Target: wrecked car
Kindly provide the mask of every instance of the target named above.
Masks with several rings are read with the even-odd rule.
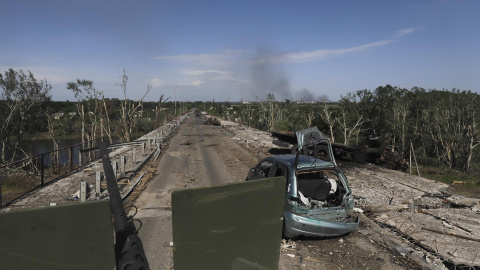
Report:
[[[250,170],[247,176],[247,180],[259,179],[273,177],[286,177],[285,203],[283,219],[284,224],[283,233],[285,238],[291,238],[299,236],[316,237],[327,237],[344,235],[357,229],[359,222],[358,217],[354,217],[353,211],[354,205],[354,199],[346,177],[335,162],[329,141],[316,129],[296,132],[299,139],[299,150],[312,144],[325,143],[328,147],[328,157],[322,159],[304,155],[300,155],[301,150],[295,154],[270,156],[262,160]]]

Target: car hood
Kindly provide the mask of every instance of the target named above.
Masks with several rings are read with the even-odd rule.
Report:
[[[330,140],[325,136],[315,127],[310,127],[312,128],[303,129],[305,130],[296,131],[296,135],[298,144],[298,149],[299,151],[303,149],[305,147],[314,147],[318,145],[324,145],[328,148],[327,152],[331,161],[335,162],[331,145]]]
[[[299,149],[303,148],[304,146],[308,146],[320,144],[323,140],[328,140],[316,127],[312,127],[307,129],[296,131],[296,133],[298,144]]]

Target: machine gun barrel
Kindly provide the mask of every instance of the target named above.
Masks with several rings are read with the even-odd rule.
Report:
[[[106,144],[102,142],[99,143],[100,151],[104,168],[105,177],[110,200],[110,206],[114,221],[115,239],[115,253],[117,265],[117,269],[143,269],[149,269],[148,261],[147,261],[141,240],[133,223],[133,219],[127,217],[121,196],[118,187],[117,181],[114,174]]]

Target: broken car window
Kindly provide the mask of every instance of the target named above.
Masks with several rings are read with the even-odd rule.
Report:
[[[286,177],[286,169],[279,165],[277,165],[273,177]]]
[[[265,161],[260,164],[259,163],[258,170],[258,176],[268,177],[269,175],[270,170],[273,164],[273,162],[271,161]]]
[[[339,183],[337,174],[333,171],[311,171],[307,172],[301,172],[297,173],[297,190],[300,201],[308,207],[321,206],[336,206],[340,204],[344,192],[340,192],[343,188],[339,190]]]

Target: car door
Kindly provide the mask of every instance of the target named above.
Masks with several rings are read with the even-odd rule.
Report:
[[[255,167],[250,170],[247,177],[248,180],[259,179],[261,179],[269,177],[272,168],[274,164],[274,162],[270,160],[265,160],[263,161],[262,161]]]

